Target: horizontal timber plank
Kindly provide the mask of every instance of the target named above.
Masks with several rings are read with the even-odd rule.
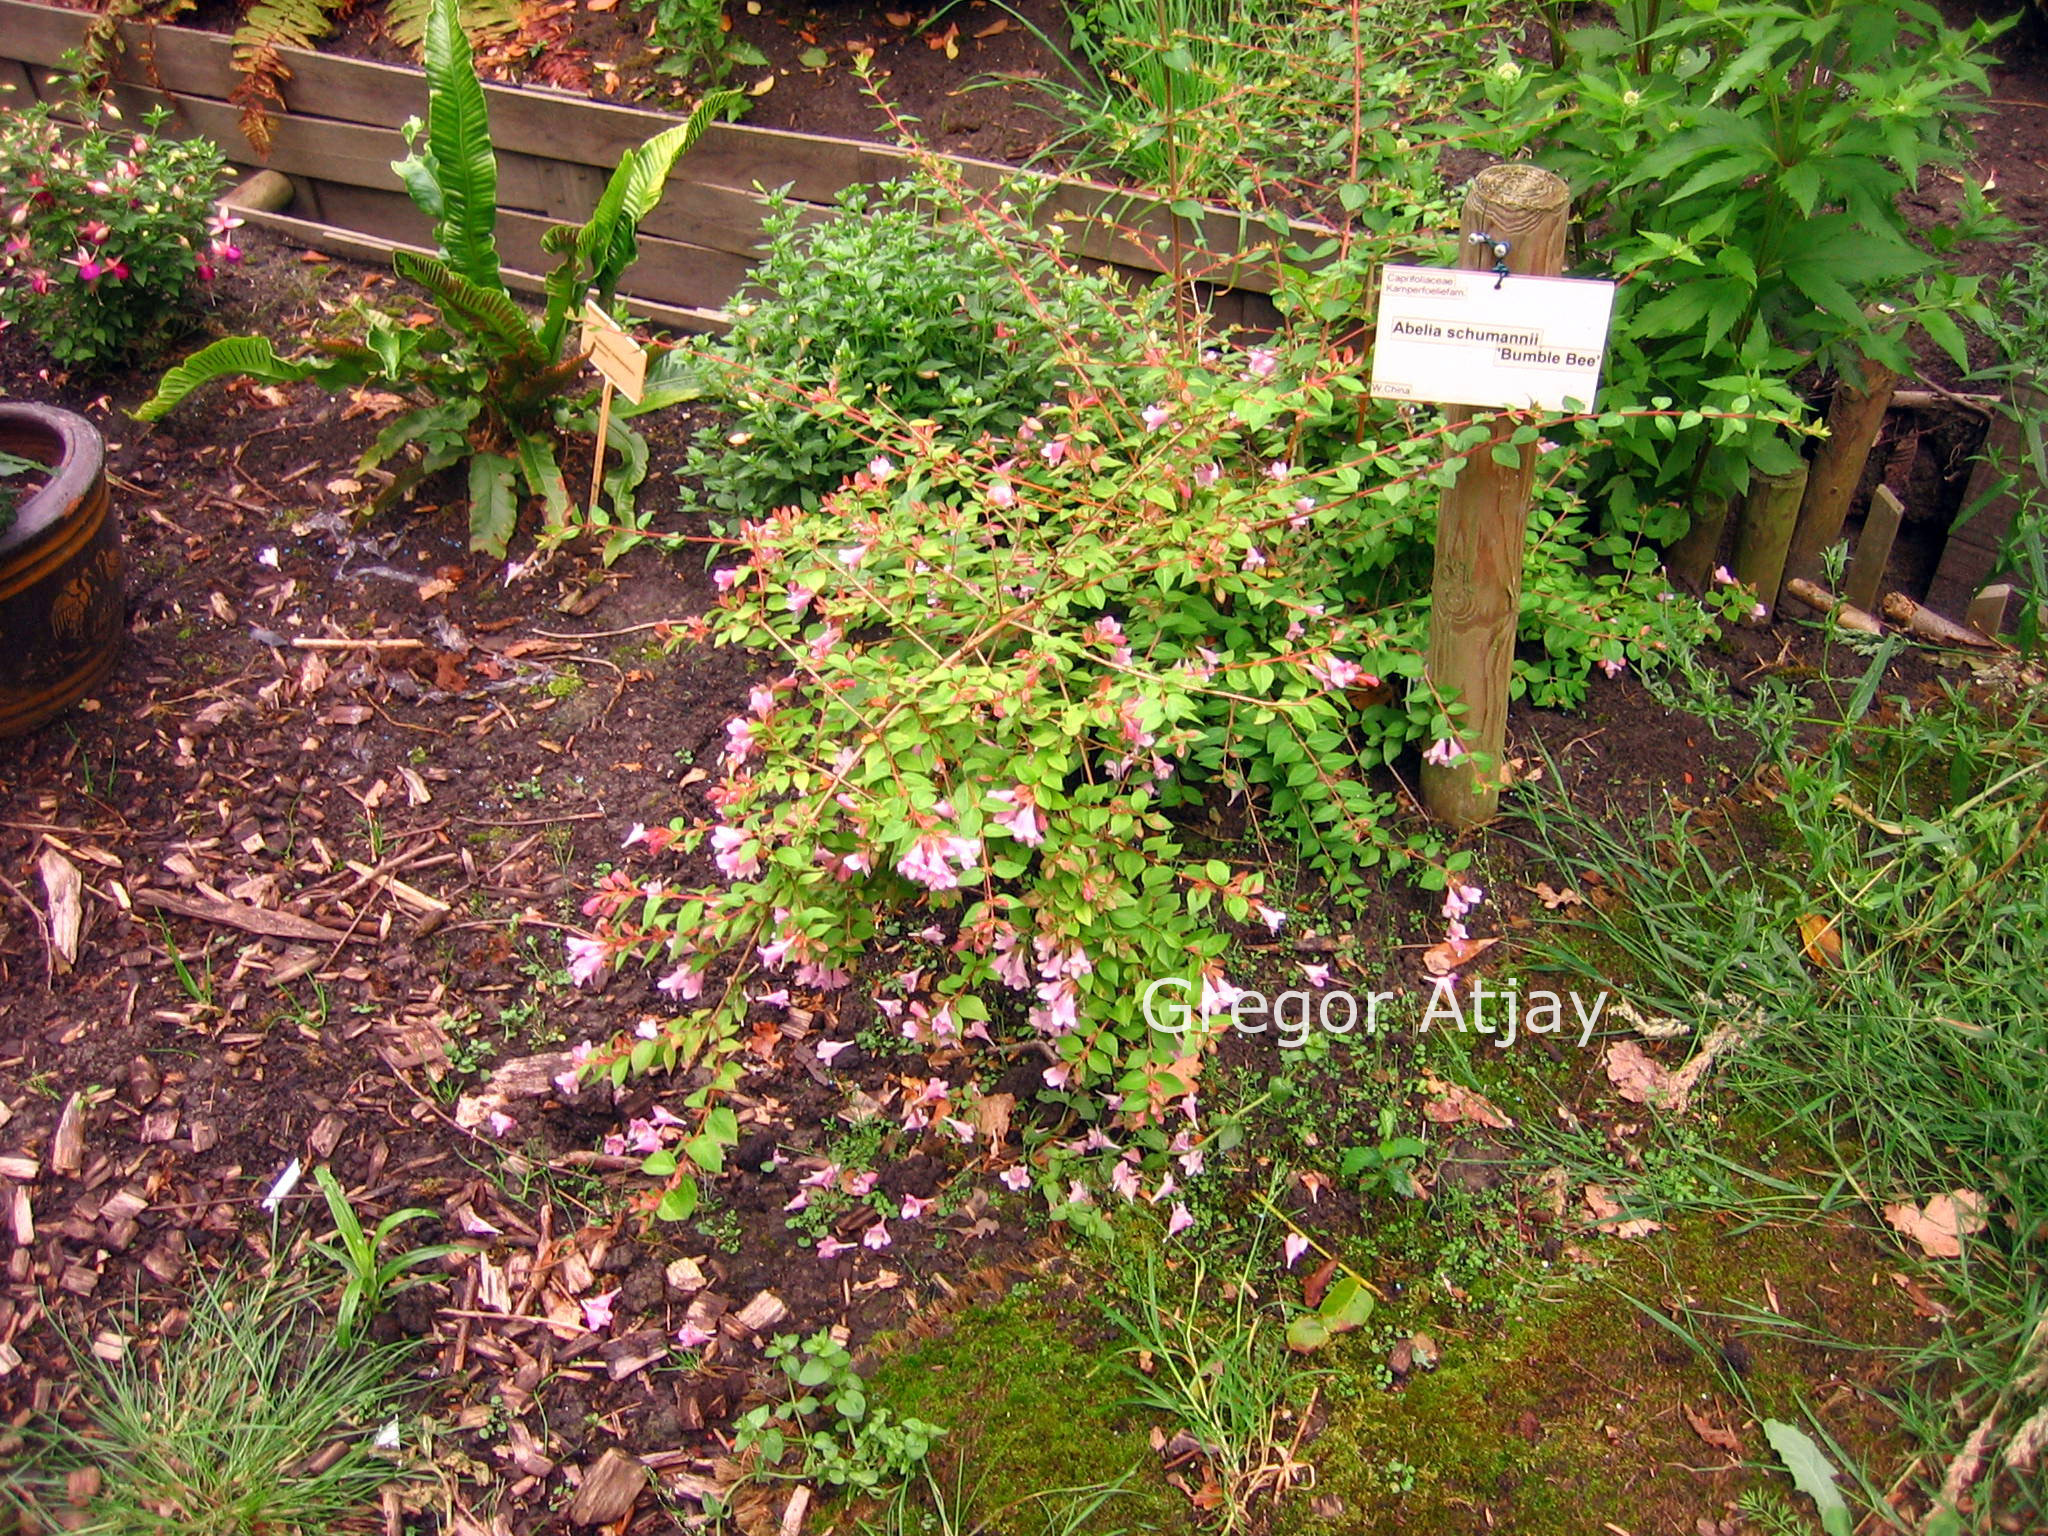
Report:
[[[384,265],[395,250],[410,250],[420,254],[433,254],[427,247],[370,236],[308,218],[252,210],[243,215],[248,226],[267,230],[294,244],[324,253]],[[722,332],[730,322],[722,311],[665,303],[636,294],[622,294],[630,313],[656,325],[687,332]],[[508,286],[518,292],[536,295],[544,291],[544,277],[535,273],[507,267],[503,274]]]
[[[1149,194],[1057,177],[1055,182],[1044,213],[1074,226],[1068,248],[1077,256],[1269,292],[1273,285],[1270,234],[1259,221],[1217,210],[1198,223],[1177,217]],[[785,187],[800,201],[826,203],[847,186],[909,175],[919,156],[889,145],[717,123],[680,168],[686,183],[743,192],[752,187]],[[627,149],[680,120],[674,114],[598,102],[549,88],[486,86],[495,143],[513,156],[609,169]],[[308,116],[365,129],[392,129],[426,109],[423,73],[416,69],[284,49],[291,76],[282,89],[289,113],[278,121],[280,141],[287,123]],[[180,95],[217,102],[203,131],[218,137],[238,163],[258,163],[236,129],[216,134],[236,83],[228,37],[192,29],[123,22],[128,50],[122,73]],[[0,0],[0,55],[53,67],[84,35],[90,16],[21,0]],[[557,202],[587,181],[572,171],[550,172],[507,164],[502,194],[509,205],[571,218],[583,216]],[[375,187],[394,182],[354,141],[335,167],[303,167],[306,173]],[[751,249],[739,206],[727,204],[719,232],[663,228],[709,246]],[[988,161],[953,160],[968,186],[986,191],[1021,172]],[[1295,225],[1292,238],[1311,247],[1332,233],[1316,226]],[[273,154],[270,164],[288,172],[301,168]]]

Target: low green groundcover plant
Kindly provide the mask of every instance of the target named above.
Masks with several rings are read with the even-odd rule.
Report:
[[[176,139],[160,131],[169,112],[155,108],[140,130],[122,123],[115,107],[80,93],[74,113],[83,126],[65,123],[46,102],[8,107],[0,123],[0,319],[25,327],[57,361],[97,368],[118,363],[159,333],[179,312],[191,286],[241,258],[231,233],[237,221],[212,207],[225,164],[219,149],[201,138]]]
[[[276,383],[310,379],[331,390],[373,381],[415,403],[385,428],[362,458],[364,470],[407,455],[379,502],[384,505],[441,470],[466,465],[473,549],[504,555],[527,497],[540,500],[551,533],[568,527],[572,511],[556,448],[564,434],[594,435],[596,414],[580,339],[579,318],[587,300],[611,309],[620,279],[636,257],[638,223],[659,201],[672,167],[731,101],[730,92],[705,98],[690,117],[624,154],[588,222],[551,228],[542,245],[560,260],[547,279],[545,311],[533,318],[514,301],[504,282],[496,246],[497,176],[487,108],[454,0],[435,0],[424,39],[430,105],[425,126],[407,125],[412,154],[394,165],[416,204],[433,220],[439,257],[395,253],[394,268],[429,294],[442,323],[415,327],[373,310],[360,314],[362,336],[324,342],[304,357],[280,358],[266,337],[233,337],[216,341],[170,371],[137,417],[156,420],[212,380],[241,374]],[[605,481],[610,559],[638,538],[633,498],[646,469],[646,445],[625,417],[674,402],[673,380],[656,367],[641,403],[614,409],[607,445],[615,459]]]
[[[792,501],[812,507],[873,453],[861,421],[831,400],[933,422],[946,437],[969,440],[984,431],[1003,435],[1075,377],[1075,362],[1093,352],[1116,354],[1130,331],[1108,279],[1078,272],[999,202],[970,200],[932,173],[903,182],[848,189],[825,220],[807,223],[802,207],[773,194],[764,230],[764,253],[725,336],[692,359],[703,392],[724,408],[721,426],[703,435],[685,467],[714,506],[754,514]],[[1021,184],[1009,195],[1029,198]]]

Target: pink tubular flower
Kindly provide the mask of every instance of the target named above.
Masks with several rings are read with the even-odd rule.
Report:
[[[875,1251],[881,1251],[891,1246],[892,1238],[884,1221],[878,1221],[866,1231],[862,1239],[862,1246]]]
[[[728,742],[723,754],[727,761],[736,767],[744,764],[755,751],[758,745],[755,736],[755,722],[745,717],[735,716],[728,720],[726,727]]]
[[[1283,1251],[1285,1266],[1291,1269],[1310,1247],[1309,1239],[1297,1233],[1289,1233],[1283,1243]]]
[[[999,477],[992,481],[986,493],[987,501],[1000,508],[1007,509],[1015,506],[1017,498],[1013,484],[1008,479]]]
[[[999,1175],[1000,1182],[1013,1192],[1021,1192],[1030,1185],[1032,1176],[1028,1167],[1020,1164],[1011,1166]]]
[[[786,591],[786,607],[792,615],[801,618],[807,610],[816,594],[814,590],[793,582],[788,584]]]
[[[1111,1174],[1110,1182],[1112,1190],[1126,1201],[1134,1200],[1142,1191],[1136,1171],[1129,1162],[1120,1160],[1116,1164]]]
[[[679,1347],[686,1350],[699,1349],[710,1343],[717,1336],[713,1332],[694,1325],[685,1324],[675,1335],[675,1341]]]
[[[714,583],[718,591],[725,593],[751,573],[751,566],[743,564],[735,567],[723,568],[713,573]]]
[[[954,864],[963,872],[973,867],[981,856],[982,849],[980,839],[927,833],[916,840],[911,849],[897,863],[897,871],[906,878],[935,891],[957,889],[959,884]]]
[[[896,465],[885,455],[877,455],[867,465],[867,474],[876,482],[885,482],[895,473]]]
[[[93,245],[104,245],[111,233],[111,228],[104,221],[92,220],[79,226],[78,232],[82,240]]]
[[[1148,431],[1156,431],[1172,418],[1172,407],[1163,403],[1155,403],[1144,408],[1141,412],[1141,420]]]
[[[590,986],[603,970],[609,957],[606,947],[601,940],[572,935],[565,942],[568,958],[568,970],[573,981],[580,986]]]
[[[1221,478],[1222,469],[1219,463],[1209,462],[1198,467],[1193,474],[1198,487],[1205,489],[1215,486]]]
[[[1278,368],[1278,355],[1272,348],[1252,348],[1247,355],[1247,376],[1253,379],[1267,379],[1273,377]]]
[[[1619,658],[1602,659],[1598,664],[1607,677],[1612,678],[1619,676],[1626,669],[1627,663],[1625,659]]]
[[[1424,763],[1447,768],[1464,757],[1465,753],[1461,745],[1451,738],[1442,738],[1433,743],[1422,755]]]
[[[1048,466],[1056,467],[1063,462],[1068,450],[1069,440],[1063,436],[1049,441],[1042,446],[1040,452]]]
[[[1017,789],[991,791],[989,799],[1010,808],[1003,814],[992,818],[992,824],[1003,829],[1018,841],[1035,847],[1044,841],[1045,829],[1029,790],[1020,785]]]
[[[819,1240],[815,1249],[818,1260],[828,1260],[846,1252],[852,1251],[855,1245],[826,1236]]]
[[[899,1218],[907,1221],[920,1219],[936,1204],[936,1200],[931,1198],[921,1198],[906,1194],[902,1200],[899,1212]]]
[[[96,282],[105,269],[94,253],[81,248],[74,256],[65,258],[66,263],[73,265],[78,269],[80,279],[89,285]]]
[[[1305,979],[1312,986],[1319,989],[1326,988],[1329,984],[1331,973],[1331,967],[1324,964],[1302,963],[1301,967]]]
[[[1287,461],[1273,461],[1265,471],[1265,476],[1276,483],[1285,483],[1291,475],[1291,468]]]
[[[1167,1236],[1173,1237],[1195,1225],[1195,1220],[1183,1202],[1176,1202],[1171,1211],[1167,1227]]]
[[[618,1288],[600,1295],[584,1297],[580,1302],[585,1328],[592,1333],[610,1328],[613,1320],[613,1306],[620,1293]]]
[[[1306,669],[1329,690],[1342,690],[1356,686],[1375,687],[1380,680],[1347,659],[1332,655],[1320,658]]]
[[[714,854],[714,862],[723,874],[732,879],[748,879],[757,876],[761,869],[758,851],[746,852],[749,840],[744,832],[729,826],[720,826],[713,829],[710,839]]]

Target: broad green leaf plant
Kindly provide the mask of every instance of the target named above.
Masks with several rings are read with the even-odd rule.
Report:
[[[594,435],[596,416],[577,321],[587,301],[614,310],[619,282],[636,257],[638,224],[659,202],[674,165],[733,103],[730,91],[705,97],[689,118],[626,152],[585,224],[554,226],[541,244],[558,262],[546,279],[544,309],[537,318],[515,301],[505,282],[496,243],[497,169],[486,104],[454,0],[433,0],[424,41],[430,103],[425,125],[407,124],[408,157],[393,164],[417,206],[433,221],[438,255],[394,252],[395,271],[429,294],[440,323],[416,328],[375,310],[363,311],[360,338],[318,343],[309,353],[285,358],[262,336],[216,340],[168,372],[137,418],[158,420],[208,381],[240,375],[275,384],[309,379],[332,391],[369,382],[403,396],[412,407],[390,422],[362,456],[361,471],[398,461],[377,505],[388,505],[443,469],[466,466],[472,548],[503,557],[527,503],[539,502],[550,538],[575,529],[574,508],[562,472],[558,446],[566,435]],[[642,402],[614,407],[607,442],[609,463],[596,527],[611,529],[605,556],[613,559],[638,538],[633,501],[647,464],[646,445],[626,418],[673,402],[677,389],[662,359],[655,360]]]
[[[1532,156],[1571,181],[1579,223],[1574,271],[1620,282],[1602,391],[1609,408],[1678,407],[1684,417],[1636,417],[1588,462],[1588,498],[1660,540],[1683,534],[1690,515],[1746,488],[1752,472],[1790,469],[1796,444],[1756,417],[1805,414],[1794,380],[1810,370],[1856,376],[1864,359],[1908,370],[1915,326],[1966,368],[1960,319],[1985,320],[1976,281],[1944,271],[1936,258],[1955,243],[1999,229],[1980,187],[1960,173],[1957,214],[1916,232],[1900,206],[1925,172],[1963,166],[1970,96],[1988,89],[1981,45],[1996,29],[1953,30],[1922,0],[1627,0],[1606,24],[1564,33],[1555,69],[1503,57],[1477,82],[1487,104],[1473,118],[1487,149]]]

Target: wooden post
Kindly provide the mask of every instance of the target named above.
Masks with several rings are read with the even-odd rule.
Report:
[[[1672,579],[1695,589],[1703,589],[1707,584],[1707,576],[1718,554],[1729,515],[1730,505],[1728,499],[1717,499],[1708,509],[1694,509],[1691,525],[1685,535],[1667,550],[1665,569]]]
[[[1808,465],[1803,461],[1781,474],[1754,474],[1743,503],[1736,544],[1734,574],[1766,603],[1773,602],[1782,582],[1787,553],[1809,477]]]
[[[597,503],[602,484],[602,470],[608,439],[608,432],[615,387],[608,375],[602,389],[596,436],[587,516],[594,526]]]
[[[1969,605],[1966,621],[1970,626],[1987,638],[1996,639],[2004,632],[2007,609],[2014,589],[2010,583],[2000,583],[1984,588]]]
[[[1424,762],[1422,782],[1424,804],[1431,813],[1460,827],[1490,820],[1498,808],[1513,650],[1516,636],[1527,518],[1537,450],[1534,443],[1522,447],[1513,466],[1495,463],[1491,453],[1513,422],[1502,416],[1494,440],[1471,449],[1455,484],[1442,495],[1436,544],[1426,684],[1443,704],[1462,702],[1465,711],[1455,730],[1463,754],[1447,765]],[[1460,265],[1472,269],[1491,269],[1493,250],[1471,238],[1480,232],[1509,245],[1505,260],[1511,274],[1557,276],[1562,270],[1570,195],[1568,185],[1555,174],[1524,162],[1490,166],[1474,179],[1463,208]],[[1451,406],[1446,413],[1453,425],[1471,420],[1472,410]]]
[[[1867,358],[1860,361],[1860,379],[1839,378],[1827,416],[1828,435],[1815,454],[1784,569],[1786,578],[1814,579],[1821,572],[1823,551],[1838,539],[1852,497],[1900,376]]]
[[[1879,591],[1904,510],[1898,498],[1888,486],[1881,484],[1874,488],[1863,530],[1857,541],[1843,585],[1843,596],[1850,604],[1870,612],[1876,612]]]

